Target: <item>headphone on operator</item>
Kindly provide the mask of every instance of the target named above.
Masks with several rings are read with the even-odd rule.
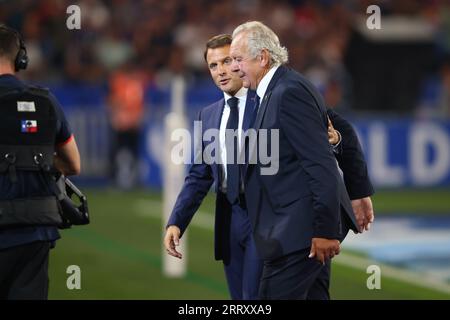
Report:
[[[19,50],[15,58],[14,65],[15,71],[24,70],[27,68],[29,60],[26,49],[24,41],[22,37],[19,32],[3,24],[0,24],[0,30],[2,29],[15,35],[19,42]]]

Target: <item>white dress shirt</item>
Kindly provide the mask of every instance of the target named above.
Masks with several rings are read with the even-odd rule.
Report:
[[[267,90],[268,86],[276,71],[279,67],[281,65],[276,65],[272,67],[268,72],[261,80],[257,87],[257,88],[256,92],[259,98],[260,104],[261,105],[263,101],[264,96]]]
[[[230,107],[227,103],[228,99],[233,97],[224,92],[225,105],[223,109],[220,126],[219,137],[220,150],[220,154],[222,173],[221,191],[226,193],[227,173],[227,157],[225,137],[225,132],[227,124],[230,114]],[[233,96],[238,98],[238,109],[239,113],[238,126],[238,138],[239,148],[240,150],[241,137],[243,120],[245,111],[246,102],[248,89],[243,87]]]

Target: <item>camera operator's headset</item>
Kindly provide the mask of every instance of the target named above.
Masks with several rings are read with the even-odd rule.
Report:
[[[0,30],[4,30],[9,32],[15,35],[19,42],[19,50],[15,58],[14,65],[16,73],[20,70],[24,70],[27,68],[29,60],[26,49],[24,41],[20,33],[14,29],[11,28],[3,24],[0,24]]]

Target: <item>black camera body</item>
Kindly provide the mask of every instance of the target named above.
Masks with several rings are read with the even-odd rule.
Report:
[[[58,197],[61,210],[61,216],[63,221],[60,227],[62,229],[69,228],[73,225],[86,225],[90,223],[90,219],[87,198],[68,178],[62,175],[57,179],[56,183],[60,193]],[[79,203],[74,202],[72,197],[76,197]]]

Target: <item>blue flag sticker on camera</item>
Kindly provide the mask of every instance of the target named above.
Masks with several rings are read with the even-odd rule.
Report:
[[[21,123],[21,132],[24,133],[36,133],[38,130],[37,121],[35,120],[22,120]]]

